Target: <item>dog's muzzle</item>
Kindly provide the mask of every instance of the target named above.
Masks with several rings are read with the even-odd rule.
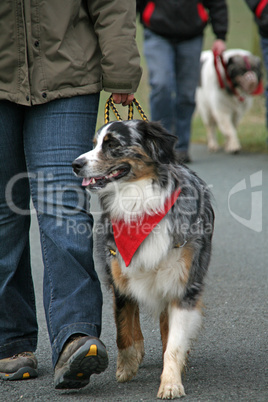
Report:
[[[245,92],[249,94],[253,93],[256,89],[258,85],[258,78],[255,72],[251,71],[247,71],[246,73],[236,79],[239,85]]]

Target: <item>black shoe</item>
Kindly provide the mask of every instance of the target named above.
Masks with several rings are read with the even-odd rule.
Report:
[[[192,161],[187,151],[177,151],[176,153],[178,161],[180,162],[178,163],[191,163]]]
[[[0,379],[5,380],[21,380],[33,378],[37,377],[38,374],[37,369],[37,360],[35,356],[32,352],[22,352],[24,353],[17,354],[9,358],[1,359],[0,362]]]
[[[108,355],[104,344],[97,338],[86,336],[77,336],[76,338],[72,338],[69,343],[65,346],[60,356],[55,368],[54,382],[56,389],[72,389],[85,387],[89,382],[91,374],[99,374],[107,368],[108,364]]]

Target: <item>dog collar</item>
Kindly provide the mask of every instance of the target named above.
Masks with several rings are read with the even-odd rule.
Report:
[[[232,94],[236,96],[240,102],[244,102],[244,99],[237,91],[232,82],[230,78],[227,70],[227,66],[224,60],[222,55],[220,55],[215,52],[213,52],[214,60],[214,65],[220,88],[223,89],[229,90]],[[226,82],[226,84],[225,84],[222,76],[221,75],[219,68],[219,63],[222,65]]]
[[[112,224],[115,242],[119,252],[121,255],[127,267],[128,267],[131,261],[133,256],[141,244],[154,228],[163,218],[169,211],[176,201],[182,189],[179,188],[173,192],[170,198],[166,200],[163,211],[154,215],[150,215],[146,214],[141,220],[137,220],[127,223],[123,220],[115,221],[112,220]]]

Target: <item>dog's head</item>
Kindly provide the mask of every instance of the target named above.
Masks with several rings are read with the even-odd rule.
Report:
[[[97,132],[94,140],[95,144],[95,148],[91,151],[79,156],[72,164],[75,174],[80,177],[84,177],[83,185],[88,187],[89,190],[97,191],[105,188],[112,182],[128,182],[146,179],[156,180],[159,176],[158,168],[175,160],[174,145],[177,139],[164,130],[160,124],[138,120],[128,121],[111,122],[104,126]]]
[[[234,86],[234,87],[238,87],[244,92],[248,94],[252,94],[257,88],[259,84],[262,77],[261,65],[261,61],[259,57],[255,56],[248,52],[243,54],[234,54],[228,58],[227,65],[227,71],[230,78]]]

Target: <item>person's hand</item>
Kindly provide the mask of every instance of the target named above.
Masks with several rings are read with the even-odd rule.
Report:
[[[215,40],[212,46],[212,49],[213,53],[218,54],[216,55],[221,55],[226,49],[226,45],[225,41],[221,40],[222,39],[218,39],[216,40]]]
[[[134,94],[117,93],[113,93],[112,95],[114,103],[117,104],[122,104],[124,106],[130,105],[132,102],[134,98]]]

